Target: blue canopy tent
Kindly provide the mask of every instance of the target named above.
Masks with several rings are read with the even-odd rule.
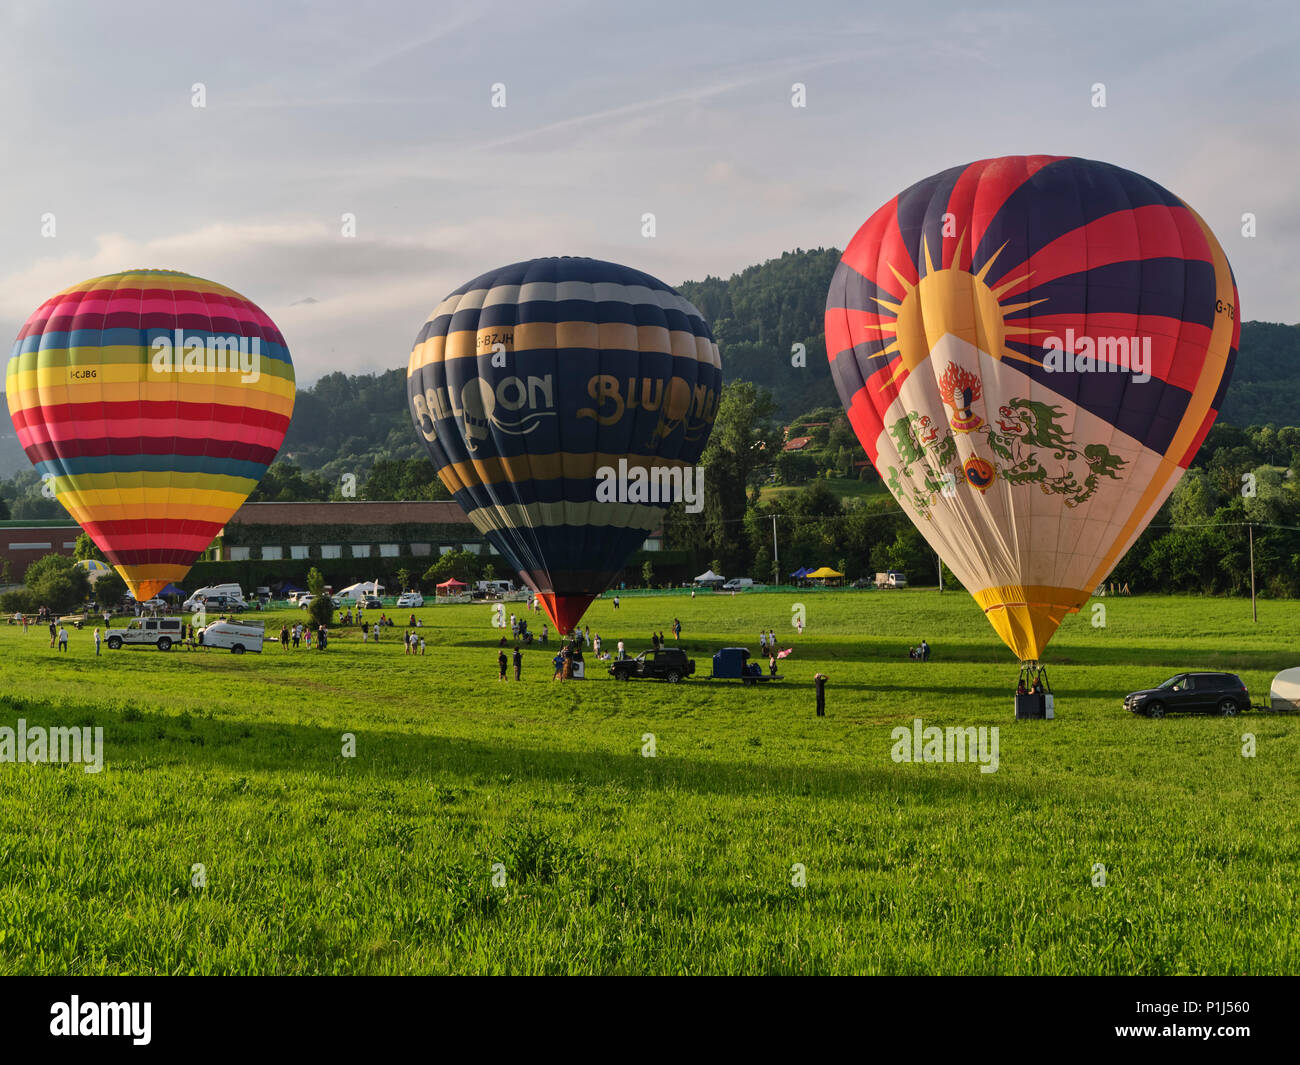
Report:
[[[807,567],[801,567],[801,568],[791,573],[790,576],[796,578],[801,578],[807,575],[809,571]]]
[[[174,597],[185,598],[187,594],[184,590],[179,588],[174,584],[170,583],[159,592],[159,597],[163,598]]]

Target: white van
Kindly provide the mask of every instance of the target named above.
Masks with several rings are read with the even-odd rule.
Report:
[[[725,582],[722,587],[724,591],[731,591],[751,589],[755,586],[753,580],[749,578],[734,578]]]
[[[197,639],[203,647],[231,650],[232,654],[242,654],[247,651],[262,653],[265,634],[264,622],[225,621],[214,622],[197,631]]]
[[[247,606],[241,587],[236,583],[228,583],[215,586],[201,588],[192,593],[182,606],[185,610],[192,611],[203,604],[207,598],[223,598],[236,602],[242,606]]]
[[[131,621],[125,629],[109,629],[107,633],[107,644],[110,649],[115,650],[125,646],[138,646],[149,645],[163,651],[169,651],[173,645],[182,642],[184,630],[180,618],[138,618]]]

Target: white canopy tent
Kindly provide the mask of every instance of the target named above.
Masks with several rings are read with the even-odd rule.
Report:
[[[1278,673],[1272,682],[1270,694],[1270,706],[1273,711],[1286,711],[1295,712],[1300,711],[1300,668],[1291,668]]]
[[[725,582],[725,578],[715,573],[710,569],[693,579],[695,583],[699,584],[712,583],[721,583]]]

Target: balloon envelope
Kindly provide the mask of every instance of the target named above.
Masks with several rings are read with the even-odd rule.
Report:
[[[984,160],[937,174],[900,193],[865,222],[847,248],[832,281],[826,312],[827,349],[837,389],[863,446],[906,513],[975,598],[1005,642],[1023,660],[1036,660],[1065,614],[1077,611],[1135,541],[1185,471],[1216,417],[1237,351],[1240,318],[1235,282],[1223,251],[1201,218],[1173,194],[1140,175],[1107,164],[1070,157],[1032,156]]]
[[[592,258],[541,258],[493,270],[457,289],[434,309],[415,342],[408,368],[408,398],[414,423],[445,485],[474,524],[538,594],[557,629],[570,632],[593,597],[606,589],[666,513],[668,490],[679,490],[701,455],[716,415],[722,378],[717,347],[700,312],[663,282],[630,268]]]
[[[61,503],[122,575],[138,601],[150,599],[171,581],[179,582],[259,481],[284,439],[294,404],[294,373],[286,345],[273,323],[254,303],[219,284],[174,271],[138,270],[91,279],[50,298],[28,320],[16,339],[6,374],[6,397],[20,444]]]

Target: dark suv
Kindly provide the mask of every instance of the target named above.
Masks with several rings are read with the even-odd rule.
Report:
[[[1212,672],[1181,673],[1170,678],[1155,688],[1131,693],[1124,698],[1125,710],[1155,718],[1163,717],[1170,712],[1195,713],[1215,713],[1227,716],[1236,715],[1249,709],[1251,704],[1248,690],[1239,676],[1230,673]]]
[[[665,648],[658,651],[646,651],[631,659],[613,660],[607,672],[617,680],[642,679],[660,679],[670,683],[676,683],[695,673],[695,661],[686,657],[685,651],[675,648]]]

